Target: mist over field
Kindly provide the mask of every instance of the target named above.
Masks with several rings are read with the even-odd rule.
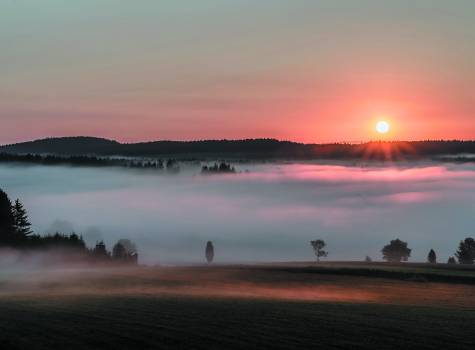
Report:
[[[309,240],[319,238],[327,241],[330,260],[362,260],[367,254],[377,261],[381,259],[380,249],[390,240],[397,237],[408,242],[413,251],[409,261],[424,261],[430,248],[436,249],[440,261],[446,261],[454,252],[459,241],[475,233],[475,168],[474,164],[410,163],[385,164],[381,163],[352,164],[337,162],[329,164],[311,163],[291,163],[237,164],[238,174],[202,176],[198,164],[184,164],[179,174],[169,175],[143,170],[50,166],[0,165],[0,186],[13,198],[21,198],[28,211],[36,233],[72,232],[81,233],[89,246],[103,238],[109,249],[120,238],[129,238],[136,242],[142,263],[155,264],[204,262],[205,241],[212,240],[216,250],[215,262],[235,262],[305,260],[314,259]]]

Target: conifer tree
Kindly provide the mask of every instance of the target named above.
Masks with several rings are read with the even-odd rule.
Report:
[[[26,238],[34,232],[31,229],[31,224],[29,221],[28,215],[26,210],[20,201],[17,199],[13,205],[12,210],[13,215],[14,219],[14,226],[15,232],[18,238],[22,239]]]
[[[205,251],[206,259],[208,263],[212,263],[214,259],[214,247],[212,242],[208,240]]]
[[[15,222],[12,209],[12,204],[8,196],[4,191],[0,189],[0,245],[8,245],[13,243],[15,234]]]

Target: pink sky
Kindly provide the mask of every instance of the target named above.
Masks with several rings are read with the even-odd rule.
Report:
[[[387,139],[475,139],[475,71],[473,64],[475,57],[475,2],[420,1],[406,3],[363,0],[359,2],[307,1],[275,1],[272,6],[249,1],[235,2],[202,1],[199,5],[152,2],[140,5],[98,6],[95,1],[86,0],[78,4],[61,4],[48,0],[41,2],[9,2],[2,11],[0,25],[0,144],[51,136],[86,135],[105,137],[127,142],[160,139],[180,140],[269,137],[307,142],[362,141],[380,138],[373,130],[377,119],[386,119],[392,124]]]

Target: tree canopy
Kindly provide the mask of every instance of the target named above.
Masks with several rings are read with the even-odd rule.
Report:
[[[428,255],[427,259],[428,263],[435,264],[437,261],[437,259],[435,251],[432,249],[431,249],[428,254]]]
[[[322,240],[318,239],[316,240],[310,242],[310,243],[313,249],[318,263],[320,260],[320,258],[325,257],[328,255],[328,252],[327,252],[323,250],[326,245],[326,243]]]
[[[455,255],[457,258],[460,264],[474,264],[475,258],[475,241],[474,239],[469,237],[459,243],[459,247]]]
[[[411,249],[408,248],[408,243],[403,241],[399,239],[394,239],[396,240],[391,240],[389,244],[383,247],[382,252],[384,260],[391,262],[396,262],[407,261],[411,253]]]

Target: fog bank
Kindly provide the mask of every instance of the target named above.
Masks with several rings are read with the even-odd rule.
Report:
[[[474,164],[400,163],[391,166],[373,163],[356,166],[339,162],[334,164],[304,163],[253,164],[237,165],[238,170],[250,170],[247,174],[199,176],[199,166],[185,168],[177,175],[161,175],[154,172],[107,168],[90,168],[51,166],[0,165],[0,186],[13,198],[21,198],[28,210],[34,229],[39,233],[73,230],[82,234],[90,246],[100,239],[104,239],[109,249],[119,238],[130,238],[137,244],[142,262],[150,264],[204,262],[204,248],[208,239],[214,242],[217,262],[246,261],[305,260],[314,259],[309,240],[317,238],[323,239],[328,243],[329,260],[362,260],[366,254],[378,261],[381,257],[380,250],[390,239],[398,237],[409,242],[409,247],[413,249],[411,261],[424,261],[430,248],[435,249],[442,262],[455,252],[458,241],[475,233],[475,168]]]

